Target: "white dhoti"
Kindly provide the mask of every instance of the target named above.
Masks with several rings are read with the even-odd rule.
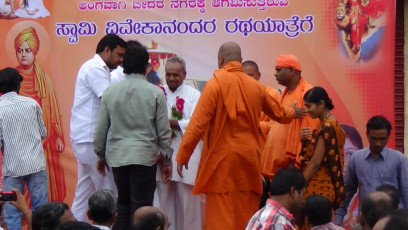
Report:
[[[205,203],[205,195],[193,195],[192,192],[193,185],[185,184],[181,182],[171,181],[167,184],[163,184],[162,182],[158,181],[157,183],[155,201],[154,205],[159,207],[163,209],[167,214],[169,219],[170,224],[169,230],[202,230],[204,225]]]
[[[163,184],[160,179],[160,170],[158,166],[157,181],[157,186],[155,196],[154,206],[162,208],[167,214],[171,224],[168,230],[202,230],[204,225],[205,203],[205,195],[193,195],[192,190],[197,172],[202,148],[202,141],[197,145],[190,159],[188,169],[183,170],[183,179],[178,175],[175,158],[184,133],[200,96],[199,91],[183,83],[174,92],[170,90],[168,86],[164,86],[166,94],[169,119],[173,119],[171,113],[173,106],[176,106],[178,100],[183,99],[183,117],[178,123],[180,130],[174,130],[176,135],[172,139],[172,146],[174,153],[172,157],[173,165],[172,180],[167,184]]]

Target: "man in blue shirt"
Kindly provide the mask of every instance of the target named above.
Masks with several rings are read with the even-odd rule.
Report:
[[[368,122],[366,126],[366,133],[370,146],[355,152],[351,157],[348,166],[345,181],[346,198],[341,206],[335,213],[335,224],[342,225],[343,219],[346,214],[348,205],[358,188],[359,194],[359,200],[362,201],[367,194],[374,191],[379,186],[385,184],[393,185],[400,191],[402,204],[404,208],[408,208],[408,165],[406,157],[400,152],[386,147],[392,127],[389,121],[384,116],[373,116]]]

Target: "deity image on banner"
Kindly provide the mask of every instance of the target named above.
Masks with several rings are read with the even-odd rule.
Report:
[[[365,61],[370,60],[377,52],[382,41],[385,32],[384,28],[386,24],[385,17],[385,8],[383,0],[337,0],[335,23],[340,33],[340,38],[347,54],[351,60],[357,62],[362,60]]]
[[[14,43],[15,53],[18,63],[17,69],[23,78],[19,94],[25,96],[32,98],[38,102],[43,111],[43,118],[47,132],[47,136],[43,141],[43,145],[47,163],[48,183],[48,195],[50,201],[63,201],[66,195],[66,188],[64,174],[64,170],[60,161],[60,153],[64,152],[65,147],[62,123],[62,116],[52,80],[46,72],[41,68],[36,59],[37,54],[40,48],[40,37],[35,28],[31,27],[28,27],[18,32],[14,38]]]
[[[14,13],[14,1],[12,0],[0,0],[0,19],[12,19],[16,18],[16,17]]]
[[[18,8],[16,10],[15,7],[14,0],[0,0],[0,19],[7,19],[26,18],[30,18],[34,19],[39,18],[43,18],[51,15],[50,14],[50,13],[46,8],[43,3],[43,0],[19,0]]]
[[[346,137],[344,147],[344,159],[343,174],[343,178],[345,178],[348,164],[352,154],[357,151],[363,148],[363,144],[361,136],[355,127],[345,124],[341,124],[341,128],[345,131]],[[347,230],[351,230],[354,225],[358,224],[358,216],[359,212],[358,210],[359,206],[359,201],[358,194],[355,194],[350,203],[349,208],[347,214],[344,219],[344,223],[343,227]]]

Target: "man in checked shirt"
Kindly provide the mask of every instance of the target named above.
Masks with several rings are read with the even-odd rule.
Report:
[[[302,173],[294,169],[280,169],[275,175],[269,186],[269,198],[266,202],[266,205],[255,214],[250,220],[245,230],[267,230],[272,229],[291,230],[295,230],[295,220],[293,214],[299,212],[303,207],[303,196],[307,183]]]
[[[6,68],[0,71],[0,92],[2,95],[0,98],[0,147],[3,154],[2,165],[3,187],[3,191],[10,191],[14,188],[24,194],[25,183],[27,183],[28,190],[30,194],[30,198],[33,209],[48,201],[47,186],[47,175],[45,169],[46,165],[42,141],[47,135],[42,116],[42,110],[38,103],[33,99],[18,95],[20,84],[23,79],[17,70],[10,68]],[[6,206],[6,222],[8,230],[22,229],[21,224],[21,213],[7,201]]]

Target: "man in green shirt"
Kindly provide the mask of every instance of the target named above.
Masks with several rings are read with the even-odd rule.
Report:
[[[118,201],[117,210],[118,214],[113,229],[128,229],[131,216],[137,209],[143,206],[151,206],[156,185],[156,176],[158,153],[160,151],[162,161],[161,165],[162,179],[166,184],[172,177],[172,163],[171,158],[173,151],[171,147],[171,132],[167,112],[166,97],[160,88],[148,82],[144,77],[149,59],[148,51],[137,42],[130,42],[123,58],[123,66],[126,79],[113,85],[106,89],[102,96],[100,112],[95,134],[94,146],[96,153],[99,157],[98,170],[103,176],[106,168],[111,167],[118,190]]]

